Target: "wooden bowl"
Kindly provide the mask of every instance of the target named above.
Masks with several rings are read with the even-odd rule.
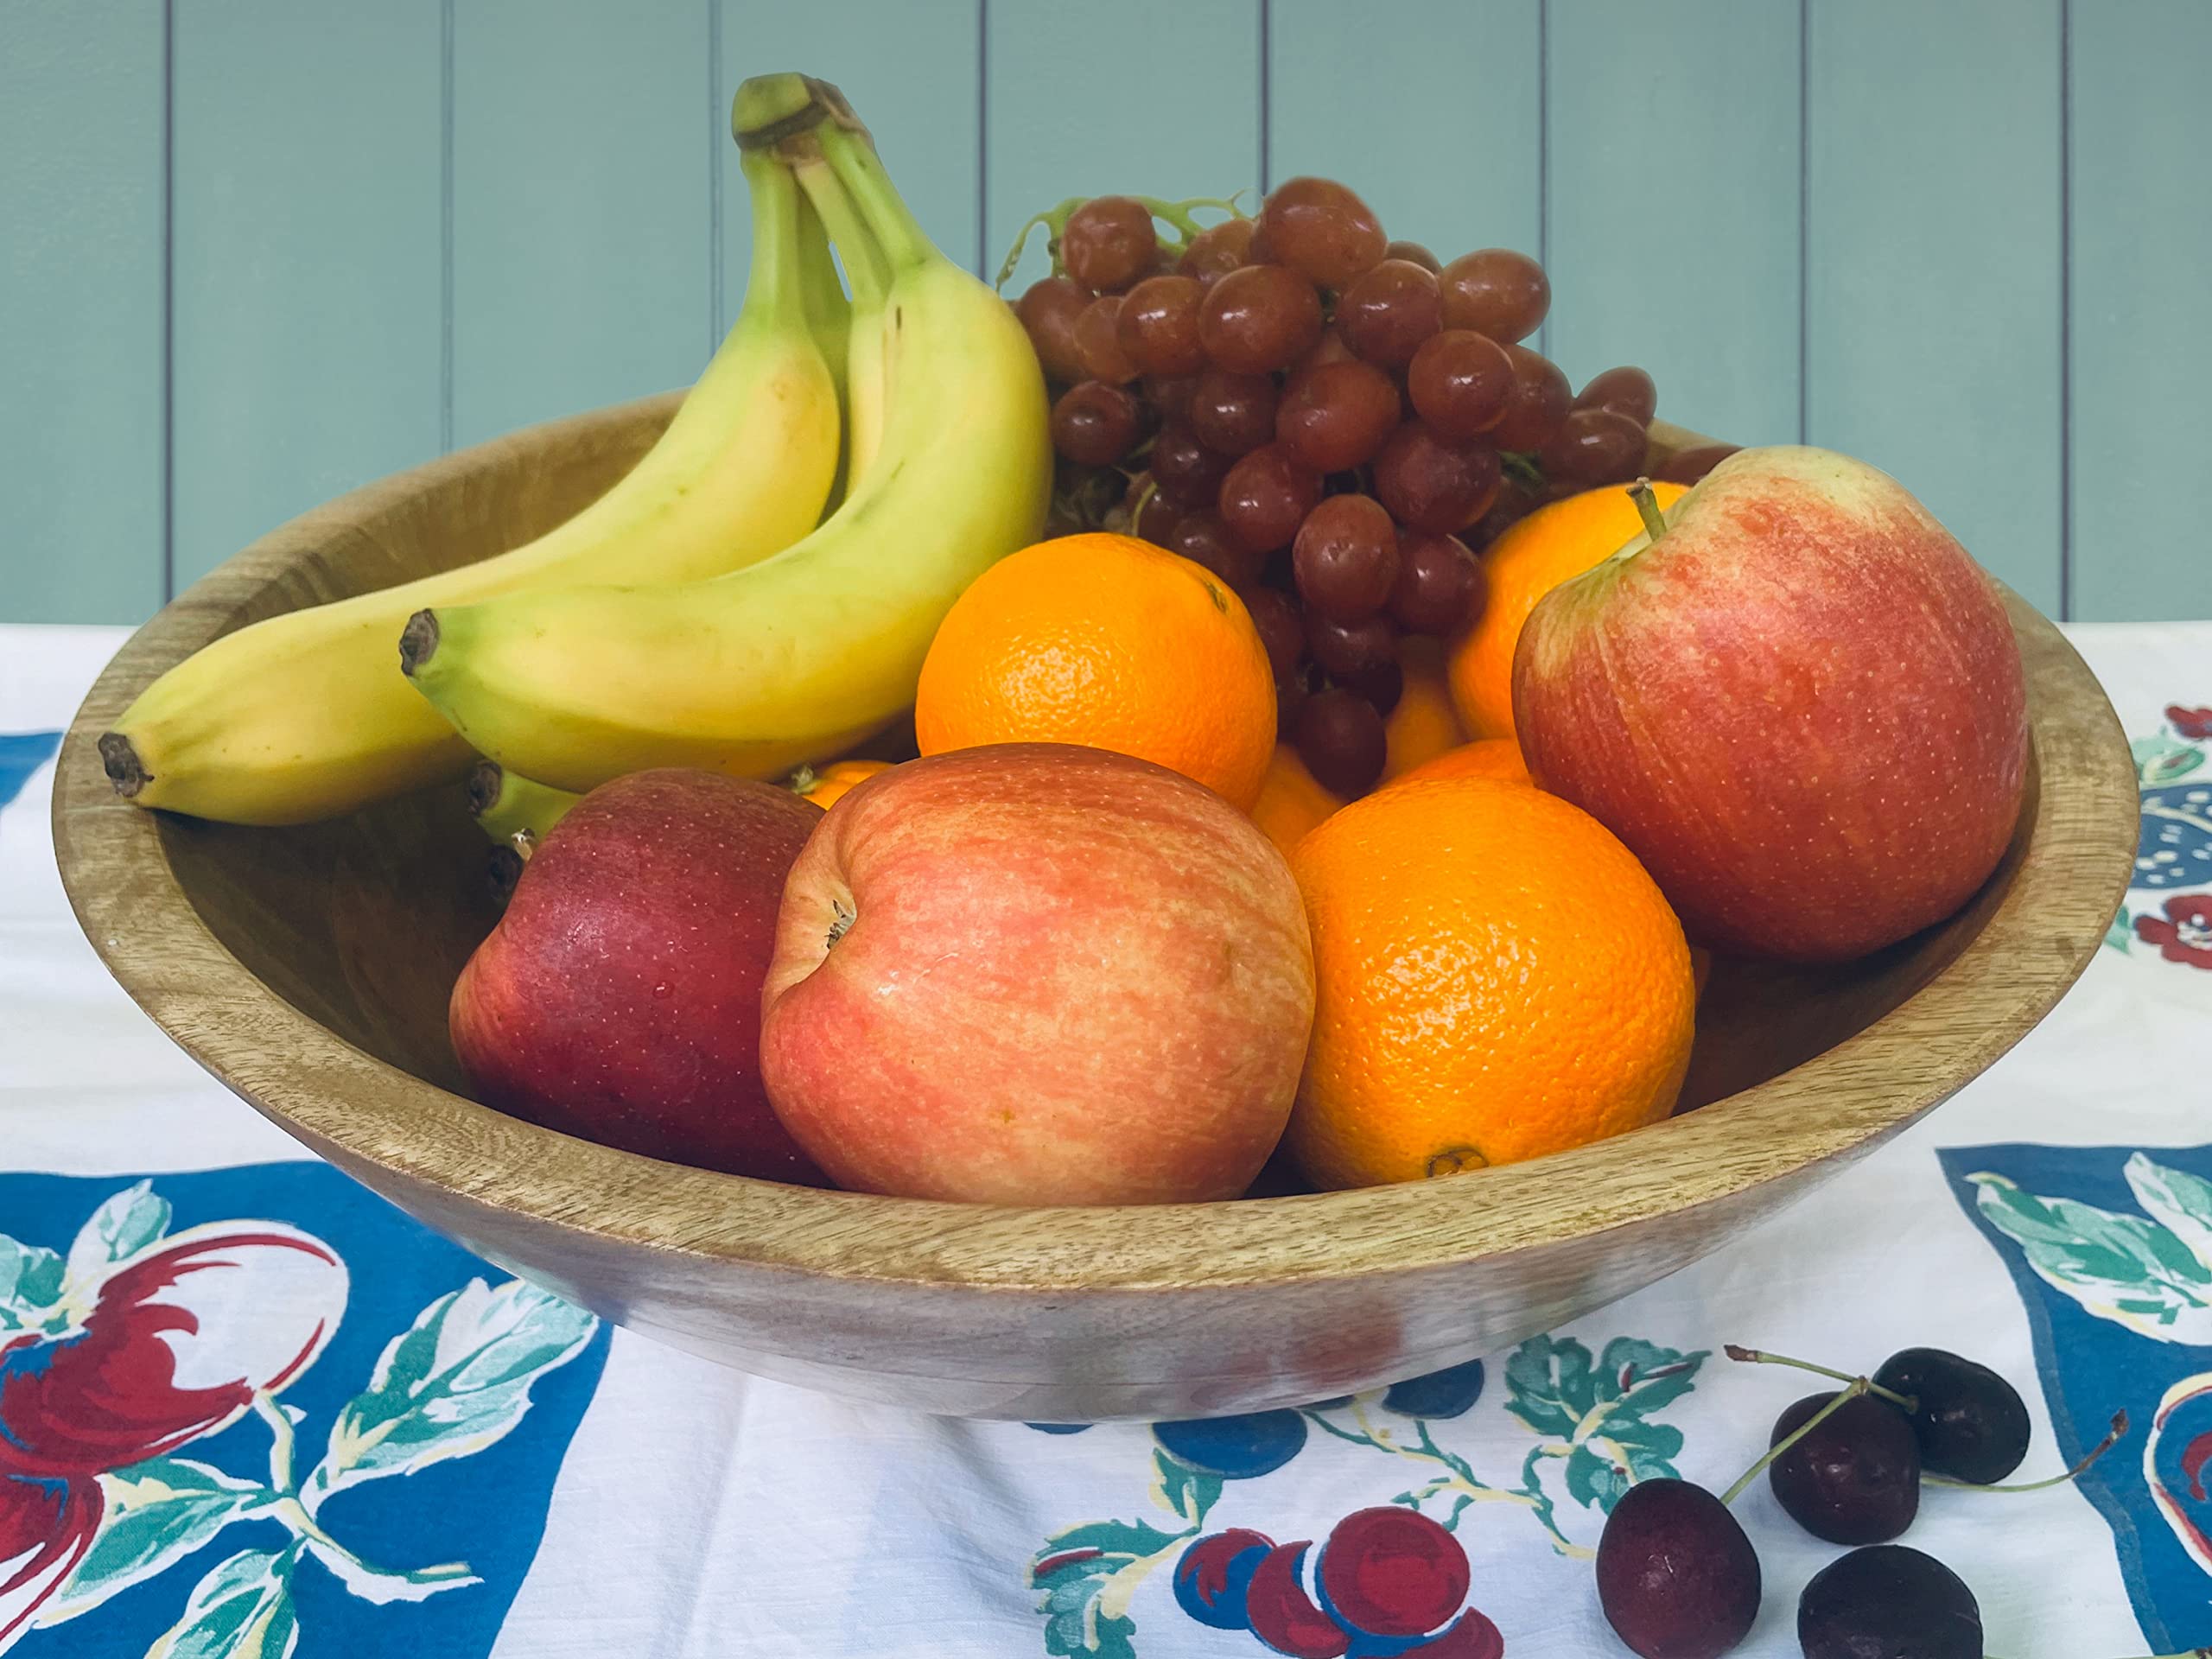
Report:
[[[674,405],[663,397],[547,424],[378,482],[284,525],[195,585],[134,636],[102,675],[67,735],[54,800],[58,860],[82,926],[124,988],[175,1040],[244,1099],[353,1176],[493,1262],[656,1339],[769,1376],[944,1414],[1064,1421],[1224,1414],[1348,1393],[1492,1351],[1670,1274],[1800,1196],[1974,1078],[2047,1013],[2095,950],[2126,887],[2136,842],[2136,785],[2126,741],[2096,682],[2053,626],[2008,597],[2027,667],[2036,765],[2018,829],[2002,866],[1967,910],[1916,938],[1843,969],[1717,966],[1705,997],[1683,1111],[1658,1126],[1561,1155],[1408,1185],[1189,1206],[1077,1210],[948,1205],[791,1188],[665,1164],[539,1129],[469,1101],[444,1034],[448,988],[493,916],[481,887],[486,847],[452,791],[432,791],[303,830],[256,830],[143,811],[113,798],[94,749],[99,734],[149,680],[208,639],[257,618],[380,586],[515,544],[579,509],[645,449]]]

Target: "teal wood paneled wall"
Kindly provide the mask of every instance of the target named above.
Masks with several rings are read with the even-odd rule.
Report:
[[[739,306],[750,240],[727,105],[743,75],[796,65],[838,80],[863,112],[925,225],[955,257],[989,272],[1025,217],[1071,193],[1218,194],[1313,170],[1351,181],[1394,230],[1446,254],[1497,244],[1537,251],[1555,283],[1543,345],[1576,379],[1623,360],[1653,370],[1668,416],[1742,442],[1808,440],[1853,451],[1898,474],[1990,567],[2052,613],[2091,620],[2212,615],[2195,491],[2211,440],[2212,109],[2199,87],[2212,55],[2212,0],[1124,0],[1108,13],[1070,0],[0,0],[0,620],[133,620],[268,527],[353,484],[518,425],[689,380]]]

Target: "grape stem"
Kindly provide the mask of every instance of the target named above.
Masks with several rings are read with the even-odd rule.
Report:
[[[1803,1360],[1731,1344],[1724,1344],[1724,1351],[1732,1361],[1788,1366],[1823,1376],[1841,1382],[1849,1382],[1855,1380],[1850,1374]],[[1869,1381],[1866,1390],[1897,1405],[1909,1414],[1916,1413],[1919,1403],[1915,1396],[1901,1394]]]
[[[1772,1446],[1740,1477],[1720,1497],[1724,1507],[1731,1504],[1758,1475],[1808,1434],[1816,1427],[1850,1400],[1868,1393],[1871,1384],[1864,1376],[1852,1379],[1847,1387],[1835,1395],[1796,1429]]]
[[[2114,1414],[2107,1435],[2069,1468],[2056,1475],[2031,1482],[2006,1484],[1970,1483],[1935,1475],[1923,1474],[1922,1484],[1970,1491],[1999,1493],[2032,1492],[2073,1481],[2091,1466],[2126,1434],[2131,1425],[2127,1413],[2124,1409]]]
[[[1648,477],[1640,477],[1627,492],[1636,506],[1649,535],[1650,542],[1655,544],[1666,533],[1668,527],[1662,513],[1656,501]]]
[[[1060,240],[1071,217],[1091,199],[1072,196],[1031,217],[1020,229],[994,280],[994,289],[1002,289],[1017,267],[1031,232],[1040,225],[1047,229],[1054,275],[1065,274],[1058,252]],[[1192,198],[1173,202],[1143,195],[1130,197],[1157,218],[1168,223],[1178,232],[1175,239],[1166,245],[1171,251],[1179,252],[1205,228],[1193,216],[1194,210],[1204,208],[1219,209],[1232,218],[1246,217],[1237,201],[1245,192],[1240,190],[1228,199]]]

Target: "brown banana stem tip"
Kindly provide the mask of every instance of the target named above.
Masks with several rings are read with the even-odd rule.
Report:
[[[400,638],[399,651],[403,671],[410,676],[437,651],[440,639],[440,627],[434,610],[425,609],[417,612],[410,619]]]
[[[134,799],[153,776],[143,766],[129,738],[120,732],[110,732],[101,735],[97,746],[105,772],[118,796],[125,799]]]

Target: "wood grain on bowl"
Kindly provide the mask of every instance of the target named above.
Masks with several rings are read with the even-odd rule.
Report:
[[[86,931],[130,995],[216,1077],[319,1154],[491,1260],[656,1338],[766,1375],[934,1411],[1033,1421],[1181,1417],[1279,1405],[1354,1390],[1491,1351],[1664,1276],[1804,1192],[1974,1078],[2046,1014],[2094,953],[2126,884],[2135,846],[2137,795],[2126,741],[2095,681],[2053,626],[2008,594],[2027,670],[2037,766],[2014,841],[1992,880],[1958,917],[1861,963],[1816,970],[1718,963],[1704,998],[1684,1111],[1650,1129],[1550,1158],[1404,1186],[1146,1209],[1033,1210],[931,1204],[779,1186],[659,1162],[557,1135],[467,1101],[444,1036],[447,988],[492,916],[481,893],[483,843],[458,803],[434,791],[306,830],[249,830],[146,813],[113,798],[94,747],[107,722],[156,675],[208,639],[263,616],[496,553],[570,514],[642,454],[675,406],[666,397],[533,429],[370,486],[282,527],[198,583],[133,637],[100,678],[70,731],[54,793],[55,840],[65,881]],[[1663,448],[1704,442],[1659,425]]]

